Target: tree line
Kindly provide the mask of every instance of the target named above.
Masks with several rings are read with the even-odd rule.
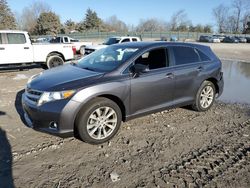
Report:
[[[213,9],[213,14],[214,18],[215,18],[219,33],[236,33],[234,34],[241,33],[250,33],[250,1],[248,0],[233,0],[230,5],[227,5],[221,4]]]
[[[164,20],[156,19],[158,18],[141,19],[136,26],[127,24],[114,15],[105,20],[101,19],[94,10],[88,8],[81,22],[76,22],[71,19],[67,20],[65,23],[61,23],[60,18],[51,8],[47,3],[40,1],[35,1],[28,7],[23,8],[23,11],[19,14],[13,14],[6,0],[0,0],[0,29],[18,29],[25,30],[34,35],[52,35],[60,33],[63,34],[77,31],[78,32],[92,31],[93,30],[103,32],[125,32],[132,31],[140,33],[147,32],[179,31],[184,32],[190,31],[191,32],[196,32],[209,33],[213,32],[213,27],[208,24],[203,25],[201,24],[193,25],[185,10],[180,10],[174,13],[173,14],[168,22]],[[249,6],[249,0],[233,0],[230,8],[222,4],[213,9],[213,14],[217,24],[219,33],[238,33],[243,32],[246,27],[247,21],[250,17]]]

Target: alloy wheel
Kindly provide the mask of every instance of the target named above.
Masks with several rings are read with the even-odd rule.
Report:
[[[87,131],[90,137],[91,137],[98,140],[108,138],[106,137],[110,136],[115,129],[117,124],[118,119],[115,110],[110,107],[104,106],[106,107],[100,107],[93,111],[90,115],[87,121]]]
[[[209,107],[212,103],[214,98],[214,90],[211,86],[207,85],[209,86],[204,87],[202,91],[201,90],[200,99],[200,103],[201,107],[205,109]]]

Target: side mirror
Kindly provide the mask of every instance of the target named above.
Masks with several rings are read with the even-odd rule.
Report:
[[[145,73],[149,71],[149,69],[148,65],[140,64],[137,64],[133,65],[130,69],[130,73],[132,74],[133,78],[138,77],[141,73]]]

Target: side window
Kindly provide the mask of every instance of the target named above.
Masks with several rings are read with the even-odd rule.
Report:
[[[20,33],[7,33],[7,36],[8,44],[25,44],[26,42],[25,35]]]
[[[0,33],[0,44],[2,44],[2,35]]]
[[[166,49],[164,48],[158,48],[160,49],[156,49],[146,52],[140,56],[140,57],[135,60],[135,64],[141,64],[148,65],[148,66],[150,70],[161,68],[168,66],[167,58],[166,54]]]
[[[199,54],[201,61],[211,61],[211,59],[206,55],[202,52],[198,50],[197,50]]]
[[[122,43],[126,42],[130,42],[130,39],[128,38],[126,39],[124,39],[120,42]]]
[[[66,43],[70,42],[69,41],[67,37],[64,37],[65,44]]]
[[[136,38],[132,38],[133,43],[134,42],[137,42],[137,39]]]
[[[176,65],[180,65],[192,63],[199,62],[199,57],[197,53],[194,49],[195,48],[189,47],[179,46],[175,46],[171,49],[173,49],[173,51],[175,59]]]

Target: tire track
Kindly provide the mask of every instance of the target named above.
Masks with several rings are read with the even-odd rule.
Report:
[[[14,161],[18,160],[24,157],[32,154],[36,154],[43,151],[50,149],[57,149],[61,148],[61,146],[67,142],[70,142],[74,140],[74,138],[71,138],[66,140],[64,139],[60,139],[56,141],[52,142],[52,141],[47,143],[43,143],[36,146],[27,151],[23,151],[19,152],[15,151],[12,153]]]
[[[204,187],[208,186],[217,187],[214,179],[222,175],[226,172],[230,171],[234,171],[245,166],[250,160],[250,139],[247,137],[240,137],[237,141],[233,140],[224,140],[217,144],[211,146],[207,146],[198,150],[192,151],[185,155],[181,156],[179,162],[174,163],[168,165],[160,170],[160,176],[155,177],[155,182],[159,182],[159,179],[164,180],[162,181],[160,187],[200,187]],[[244,128],[250,125],[250,120],[247,120],[239,126],[240,129],[236,132],[240,133],[244,133]],[[156,183],[156,187],[160,185]]]

